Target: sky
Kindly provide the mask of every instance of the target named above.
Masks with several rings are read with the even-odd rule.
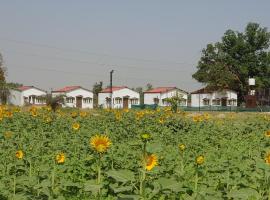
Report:
[[[154,87],[161,86],[174,86],[191,92],[203,86],[191,77],[196,71],[196,67],[201,55],[201,51],[207,44],[219,41],[226,30],[231,29],[237,31],[243,31],[248,22],[256,22],[265,27],[270,27],[270,0],[264,0],[166,0],[113,0],[109,1],[91,0],[0,0],[0,52],[3,56],[4,64],[7,69],[7,81],[21,83],[25,85],[32,85],[46,90],[57,89],[65,86],[80,85],[91,90],[95,82],[103,81],[105,87],[109,84],[109,73],[113,68],[113,85],[133,87],[145,87],[147,83],[151,83]]]

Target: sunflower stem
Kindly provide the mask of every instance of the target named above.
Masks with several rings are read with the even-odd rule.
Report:
[[[97,172],[98,173],[97,176],[97,183],[98,185],[101,184],[101,153],[99,153],[99,157],[98,161]],[[99,187],[98,193],[99,199],[101,194],[101,190]]]
[[[198,188],[198,166],[196,166],[196,171],[194,183],[194,189],[195,197],[196,199]]]

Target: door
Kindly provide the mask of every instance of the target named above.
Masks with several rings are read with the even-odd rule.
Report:
[[[221,101],[221,105],[223,106],[227,106],[227,98],[222,98]]]
[[[82,108],[82,97],[81,96],[77,96],[76,99],[76,107],[78,108]]]
[[[125,97],[123,99],[123,108],[126,109],[128,108],[128,102],[129,98]]]

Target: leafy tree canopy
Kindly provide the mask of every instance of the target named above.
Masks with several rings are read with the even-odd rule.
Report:
[[[239,32],[231,30],[227,30],[221,40],[221,41],[214,44],[208,44],[207,47],[202,50],[202,55],[198,63],[197,72],[193,74],[193,78],[200,82],[205,84],[209,88],[220,89],[229,88],[238,92],[240,100],[243,100],[244,95],[246,95],[248,91],[248,78],[253,76],[256,80],[256,88],[270,88],[270,54],[269,50],[270,40],[270,32],[267,31],[267,28],[262,28],[258,23],[249,23],[246,27],[244,32]]]

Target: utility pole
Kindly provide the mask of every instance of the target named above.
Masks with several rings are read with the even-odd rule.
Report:
[[[112,100],[112,91],[113,93],[112,88],[112,77],[114,70],[111,70],[110,73],[110,108],[111,110],[113,106],[112,105],[113,101]]]

